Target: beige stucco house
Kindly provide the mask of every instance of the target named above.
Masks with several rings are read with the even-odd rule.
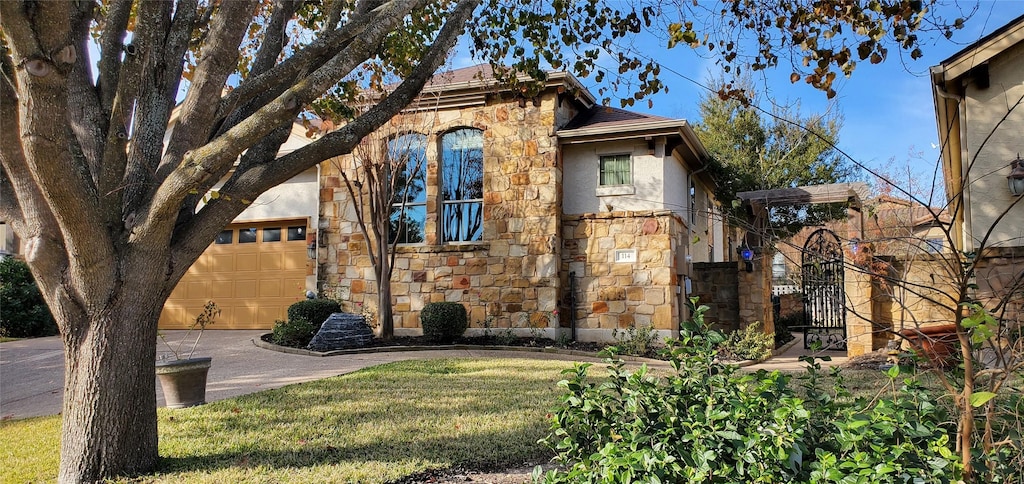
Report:
[[[667,335],[677,332],[691,263],[722,259],[727,244],[710,181],[702,171],[709,156],[686,121],[650,116],[597,105],[593,96],[571,74],[550,71],[544,89],[529,99],[498,86],[481,66],[441,74],[423,91],[419,102],[379,131],[379,140],[412,140],[423,160],[422,173],[408,174],[423,185],[408,204],[392,282],[396,335],[420,333],[418,312],[431,301],[455,301],[467,306],[472,334],[504,327],[523,334],[541,332],[553,338],[573,330],[580,340],[610,340],[613,330],[632,326],[652,326]],[[376,304],[373,273],[362,234],[355,222],[354,205],[339,173],[356,162],[350,156],[321,164],[319,277],[321,285],[354,306]]]
[[[1003,215],[1016,198],[1010,194],[1006,183],[1011,161],[1024,154],[1024,103],[1020,102],[1024,94],[1024,16],[1017,18],[932,68],[933,93],[947,193],[957,235],[958,250],[975,250],[990,227],[995,227],[985,247],[1024,247],[1024,202],[1019,202]]]
[[[958,250],[977,253],[976,274],[978,298],[1003,321],[1024,324],[1024,196],[1012,194],[1007,180],[1014,165],[1024,152],[1024,16],[1020,16],[930,69],[947,196]]]

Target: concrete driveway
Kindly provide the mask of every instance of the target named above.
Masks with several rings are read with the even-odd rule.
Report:
[[[563,359],[582,360],[587,359],[555,354],[491,351],[487,350],[447,350],[404,352],[390,352],[322,357],[289,354],[258,348],[251,341],[266,331],[206,330],[195,355],[214,357],[208,377],[207,401],[214,401],[287,385],[349,373],[367,367],[394,361],[448,357],[493,357]],[[60,413],[63,388],[63,352],[60,337],[48,337],[0,343],[0,419],[16,419]],[[184,331],[166,331],[166,338],[172,342],[179,340]],[[156,390],[158,405],[164,406],[162,391],[157,381]],[[165,353],[166,347],[158,341],[158,354]]]
[[[443,350],[387,352],[321,357],[277,352],[257,347],[252,342],[266,331],[206,330],[195,355],[214,357],[208,377],[207,401],[214,401],[297,383],[345,374],[367,367],[394,361],[451,357],[527,358],[599,362],[601,359],[553,353],[489,350]],[[48,337],[0,343],[0,419],[16,419],[61,413],[63,387],[63,351],[60,337]],[[784,353],[747,369],[796,370],[803,368],[804,364],[798,361],[799,356],[806,353],[799,340]],[[847,361],[843,353],[826,352],[834,357],[823,366],[837,365]],[[168,331],[164,333],[170,342],[179,341],[185,331]],[[158,381],[155,390],[159,406],[165,405]],[[168,353],[166,346],[158,341],[158,355]],[[655,366],[668,366],[661,362],[651,362]]]

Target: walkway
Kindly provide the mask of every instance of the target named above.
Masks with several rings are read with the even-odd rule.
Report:
[[[518,358],[600,362],[600,359],[538,352],[480,350],[444,350],[392,352],[315,357],[276,352],[258,348],[251,342],[265,331],[209,330],[204,333],[196,355],[213,356],[214,362],[208,377],[207,400],[214,401],[297,383],[350,373],[367,367],[395,361],[419,359],[462,357]],[[59,336],[0,343],[0,419],[14,419],[60,413],[63,385],[63,351]],[[804,367],[797,358],[805,352],[799,342],[783,354],[748,369],[797,370]],[[835,356],[830,364],[840,364],[846,360],[842,353],[829,352]],[[167,340],[174,341],[181,332],[167,331]],[[157,382],[157,403],[163,406],[163,398]]]

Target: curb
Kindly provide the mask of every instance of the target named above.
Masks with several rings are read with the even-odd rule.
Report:
[[[486,345],[466,345],[408,346],[392,346],[345,349],[320,352],[305,349],[282,346],[263,341],[262,335],[251,340],[255,346],[268,350],[291,354],[316,357],[327,357],[331,356],[402,352],[458,350],[473,351],[496,351],[557,354],[561,355],[592,358],[601,358],[597,353],[575,350],[570,350],[552,347],[537,347]],[[643,363],[655,366],[667,366],[669,361],[651,358],[621,355],[617,357],[623,361],[633,363]],[[736,366],[743,367],[754,365],[766,360],[744,360],[730,363]],[[790,347],[785,346],[780,349],[784,351]],[[787,345],[792,345],[795,341]]]

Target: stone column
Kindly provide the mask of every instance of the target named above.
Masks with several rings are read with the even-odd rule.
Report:
[[[859,270],[846,270],[844,279],[845,283],[847,355],[852,357],[872,352],[872,302],[871,295],[872,287],[870,274]]]

